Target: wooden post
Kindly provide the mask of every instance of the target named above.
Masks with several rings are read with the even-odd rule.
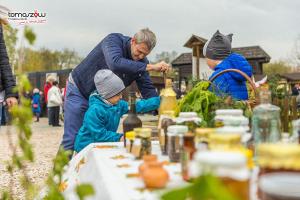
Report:
[[[200,59],[199,61],[200,57],[200,46],[198,45],[194,48],[196,48],[196,78],[199,79],[200,79]]]
[[[296,96],[292,96],[291,108],[292,116],[292,120],[298,119],[297,118],[297,107]]]
[[[283,107],[283,115],[284,113],[283,122],[283,130],[284,132],[288,132],[289,130],[288,131],[289,126],[288,128],[289,122],[289,98],[287,97],[285,97],[283,103],[284,104]]]

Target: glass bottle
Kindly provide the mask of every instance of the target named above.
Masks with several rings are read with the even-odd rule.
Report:
[[[138,127],[142,127],[142,122],[138,117],[136,113],[136,99],[135,92],[130,91],[130,110],[127,117],[124,119],[123,123],[124,141],[124,147],[126,147],[126,133],[133,130],[133,129]]]
[[[182,176],[184,180],[188,181],[190,180],[189,173],[189,169],[190,163],[193,159],[194,153],[196,152],[195,141],[195,136],[193,133],[189,132],[183,135],[183,150],[181,154],[181,164]]]
[[[163,155],[167,155],[167,130],[168,126],[173,125],[175,125],[175,123],[173,120],[175,116],[175,112],[173,111],[164,111],[160,116],[158,124],[158,133],[159,141],[161,149],[161,151]]]
[[[175,92],[172,87],[172,80],[170,79],[166,79],[165,84],[165,89],[162,90],[160,96],[161,94],[161,101],[159,109],[159,115],[166,111],[176,111],[177,107],[176,93]]]
[[[256,106],[253,111],[252,124],[252,134],[254,137],[255,146],[256,146],[261,143],[274,143],[279,141],[280,139],[280,130],[281,125],[280,116],[280,108],[276,106],[271,104],[271,93],[268,89],[263,89],[260,93],[260,105]]]
[[[179,162],[180,160],[180,155],[183,148],[183,135],[188,132],[188,128],[187,126],[179,125],[172,125],[168,127],[168,131],[167,136],[168,136],[167,143],[167,149],[170,162]]]

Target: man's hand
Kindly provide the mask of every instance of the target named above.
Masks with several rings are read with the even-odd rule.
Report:
[[[169,69],[170,68],[169,64],[165,63],[167,62],[162,61],[161,62],[154,64],[148,64],[146,70],[149,71],[165,72],[167,72]]]
[[[13,105],[17,105],[18,103],[17,99],[14,97],[10,97],[6,99],[6,104],[7,102],[8,107],[12,107]]]

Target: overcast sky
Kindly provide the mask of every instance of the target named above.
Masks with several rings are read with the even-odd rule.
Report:
[[[233,47],[259,45],[275,60],[286,58],[291,52],[295,41],[300,32],[300,0],[294,0],[175,0],[72,0],[45,0],[41,1],[25,0],[1,0],[0,4],[5,6],[13,11],[26,12],[36,10],[47,13],[47,23],[32,26],[37,35],[37,40],[34,48],[45,47],[59,50],[66,47],[78,51],[81,56],[85,56],[100,42],[103,37],[112,32],[119,32],[131,36],[140,28],[148,27],[156,33],[158,40],[157,45],[151,54],[149,59],[154,58],[155,54],[164,51],[191,52],[191,50],[183,47],[183,45],[193,33],[205,38],[209,38],[218,28],[223,34],[233,33]]]

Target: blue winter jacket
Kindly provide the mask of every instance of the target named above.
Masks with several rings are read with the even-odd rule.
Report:
[[[41,113],[40,98],[40,94],[38,93],[34,93],[36,94],[33,94],[32,100],[32,112],[35,113]],[[39,106],[36,108],[35,109],[33,105],[36,104]]]
[[[90,94],[96,89],[94,82],[94,76],[98,70],[103,69],[110,69],[123,80],[125,87],[129,86],[133,81],[136,81],[138,87],[142,94],[143,98],[148,98],[153,97],[158,95],[154,86],[153,85],[148,72],[146,71],[146,67],[149,62],[146,57],[144,60],[136,61],[132,60],[131,51],[131,43],[130,45],[131,38],[118,33],[112,33],[105,37],[88,55],[72,72],[72,77],[79,90],[84,97],[88,99]]]
[[[119,141],[122,135],[116,132],[122,115],[128,112],[128,104],[125,100],[121,100],[115,105],[109,105],[104,102],[103,101],[98,93],[94,92],[89,99],[89,107],[84,117],[83,124],[80,129],[76,137],[75,144],[75,151],[78,152],[91,143],[100,142],[114,142]],[[136,111],[140,113],[147,112],[155,110],[159,107],[160,103],[160,97],[153,97],[151,98],[137,101],[136,106]]]
[[[221,75],[213,81],[213,83],[215,87],[211,87],[210,89],[217,93],[216,94],[220,95],[220,93],[224,93],[231,96],[235,99],[238,100],[247,100],[248,98],[248,93],[246,85],[246,80],[243,76],[238,73],[234,72],[228,72]],[[215,67],[213,74],[210,77],[210,79],[217,74],[222,71],[228,69],[237,69],[245,73],[250,77],[252,76],[252,67],[244,57],[236,53],[232,53],[219,64]]]

